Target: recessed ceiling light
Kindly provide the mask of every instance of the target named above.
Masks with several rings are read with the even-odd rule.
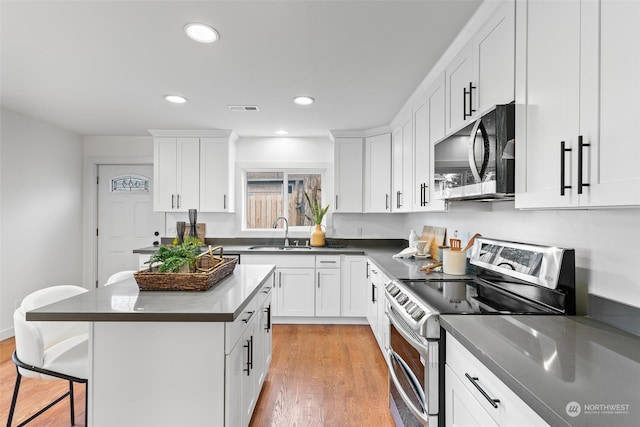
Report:
[[[165,99],[170,102],[180,104],[187,102],[187,99],[181,96],[177,95],[165,95]]]
[[[215,29],[205,24],[197,23],[190,23],[184,26],[184,30],[187,36],[194,40],[198,42],[205,43],[213,43],[219,39],[219,35]]]
[[[307,96],[298,96],[294,98],[293,97],[293,102],[299,105],[307,106],[308,105],[312,104],[315,100],[311,97]]]
[[[275,134],[281,136],[287,135],[288,133],[288,131],[284,130],[281,129],[281,130],[276,131]]]

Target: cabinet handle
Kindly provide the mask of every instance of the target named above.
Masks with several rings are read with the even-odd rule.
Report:
[[[385,193],[386,202],[385,206],[385,210],[389,210],[389,197],[390,199],[388,192],[386,195]]]
[[[371,297],[372,303],[375,303],[377,301],[376,296],[376,288],[375,284],[372,283],[372,299]]]
[[[566,166],[565,153],[573,150],[570,148],[565,148],[565,141],[561,141],[560,144],[560,195],[563,196],[565,195],[565,190],[573,187],[565,185],[565,170]]]
[[[172,201],[171,204],[171,208],[174,209],[175,207],[175,196],[173,193],[171,196]]]
[[[592,145],[589,143],[583,143],[583,137],[581,134],[578,138],[578,175],[577,190],[578,194],[582,194],[583,187],[588,187],[591,185],[588,183],[583,183],[583,155],[584,147],[589,147]]]
[[[247,359],[246,366],[247,367],[243,368],[243,372],[247,372],[247,376],[250,376],[251,365],[250,360],[251,344],[251,340],[246,340],[246,344],[242,346],[247,349]]]
[[[279,280],[279,286],[277,287],[281,288],[282,286],[282,273],[280,272],[278,272],[278,278],[279,276],[278,282]]]
[[[271,305],[270,305],[265,308],[265,312],[267,315],[267,323],[265,329],[268,333],[271,329]]]
[[[467,373],[465,373],[466,378],[468,379],[489,402],[494,408],[498,408],[498,403],[500,403],[500,399],[492,399],[483,389],[478,383],[478,378],[476,377],[472,377]]]
[[[252,369],[253,369],[253,335],[251,335],[249,342],[250,349],[249,354],[249,368]]]
[[[335,195],[335,210],[338,210],[338,195]]]
[[[177,194],[177,207],[179,210],[181,206],[180,205],[180,194]]]
[[[319,263],[332,264],[336,264],[336,261],[324,260],[322,260],[318,262],[321,262]]]
[[[223,196],[223,209],[226,210],[227,208],[227,196],[225,193]]]
[[[317,275],[317,288],[320,288],[320,272],[318,272]]]
[[[476,111],[477,110],[473,109],[472,94],[473,89],[476,89],[472,82],[469,82],[469,87],[468,92],[466,88],[463,89],[463,120],[466,120],[467,117],[472,117],[473,115]],[[469,113],[465,112],[467,111],[466,104],[466,97],[468,93],[469,99]]]
[[[401,192],[399,191],[397,191],[396,200],[397,198],[396,202],[398,210],[401,206],[400,200],[401,194]]]
[[[370,274],[369,275],[370,264],[367,260],[366,265],[366,278],[369,278]]]
[[[247,313],[249,316],[245,319],[241,320],[245,323],[248,323],[251,319],[254,313],[254,311],[248,311]]]

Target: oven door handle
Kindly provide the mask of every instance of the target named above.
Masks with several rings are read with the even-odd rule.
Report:
[[[393,382],[397,391],[400,393],[401,397],[404,402],[409,408],[414,415],[426,426],[428,423],[428,419],[425,413],[416,407],[410,399],[406,392],[402,387],[393,367],[389,365],[389,372],[390,378]],[[387,350],[390,363],[394,358],[398,364],[400,362],[391,349]]]
[[[427,357],[429,351],[428,347],[424,344],[418,341],[413,337],[406,333],[402,325],[396,320],[397,316],[391,309],[386,314],[389,320],[404,339],[408,341],[413,347],[417,349],[420,354],[424,357]]]

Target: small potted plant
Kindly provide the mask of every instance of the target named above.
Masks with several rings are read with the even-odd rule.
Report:
[[[325,245],[325,233],[321,227],[321,223],[328,210],[330,205],[328,205],[323,208],[321,208],[317,200],[314,197],[313,203],[307,192],[304,192],[307,202],[311,210],[312,216],[306,215],[306,218],[313,222],[315,225],[315,230],[311,234],[310,245],[316,247],[321,247]]]

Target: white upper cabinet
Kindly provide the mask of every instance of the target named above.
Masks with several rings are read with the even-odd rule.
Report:
[[[514,101],[515,55],[515,2],[511,0],[505,0],[487,20],[474,36],[472,46],[474,62],[474,80],[476,88],[472,95],[473,107],[479,115],[498,104],[506,104]]]
[[[583,175],[576,176],[589,186],[583,187],[579,202],[583,206],[640,206],[640,169],[638,165],[640,158],[640,146],[637,142],[635,127],[640,120],[640,104],[637,99],[640,94],[640,52],[635,44],[640,38],[640,1],[599,1],[600,11],[599,21],[596,2],[587,2],[582,9],[583,21],[589,20],[583,27],[583,67],[590,66],[588,76],[596,77],[599,66],[599,81],[586,81],[582,97],[599,103],[596,113],[590,110],[590,115],[581,114],[581,132],[584,142],[592,145],[583,147],[581,157],[575,157],[583,162]],[[598,127],[593,125],[599,117],[599,140],[597,136]],[[599,30],[588,30],[599,23]],[[592,59],[590,63],[584,64],[586,58]],[[598,65],[597,58],[598,50],[600,54]]]
[[[391,212],[391,135],[387,133],[365,138],[365,195],[364,193],[365,212]]]
[[[517,21],[518,33],[517,37],[516,92],[516,207],[522,208],[545,207],[570,207],[578,204],[573,177],[576,165],[573,156],[576,152],[579,132],[580,100],[580,2],[572,0],[546,2],[525,0],[519,3]]]
[[[186,211],[190,209],[199,209],[199,170],[200,166],[199,155],[199,138],[189,137],[159,137],[154,139],[154,211]]]
[[[515,22],[515,6],[513,0],[504,0],[481,26],[470,41],[463,47],[445,69],[446,83],[446,133],[459,130],[463,125],[497,104],[504,104],[514,101]]]
[[[235,205],[234,200],[235,178],[235,146],[234,141],[229,138],[212,138],[200,138],[200,210],[204,212],[234,212]]]
[[[434,189],[433,173],[434,169],[434,146],[436,142],[445,136],[445,78],[443,72],[427,89],[423,101],[418,103],[413,109],[414,140],[413,145],[413,168],[414,174],[413,193],[413,211],[424,211],[445,210],[445,202],[441,200],[435,200],[432,196]]]
[[[521,0],[517,6],[516,113],[516,208],[545,208],[631,206],[640,205],[640,171],[634,167],[640,157],[640,146],[634,143],[633,125],[640,117],[640,107],[631,94],[640,93],[640,85],[637,76],[640,71],[640,55],[628,44],[640,36],[640,32],[634,23],[640,16],[640,3],[615,1],[566,1],[543,2]]]
[[[397,129],[392,132],[392,193],[391,202],[392,212],[410,212],[412,207],[413,162],[413,116],[411,113],[406,119],[401,121]]]
[[[472,82],[473,73],[472,45],[470,41],[456,56],[445,69],[447,98],[446,99],[446,129],[447,133],[458,129],[474,115],[470,101],[473,101],[473,94],[475,87]]]
[[[334,165],[335,175],[334,189],[335,195],[333,210],[336,213],[359,213],[363,211],[363,143],[362,138],[335,138],[334,143],[334,151],[335,161]]]

